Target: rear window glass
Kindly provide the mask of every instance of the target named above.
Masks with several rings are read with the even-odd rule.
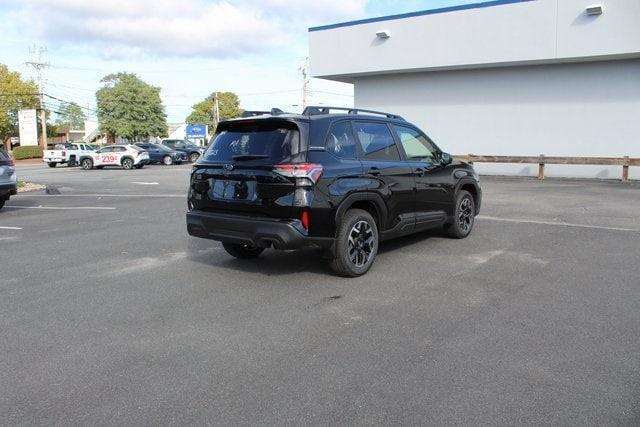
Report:
[[[204,155],[204,160],[214,162],[238,162],[249,161],[260,163],[276,164],[291,161],[299,152],[299,130],[292,128],[293,124],[262,124],[255,126],[237,126],[221,131],[214,136]]]

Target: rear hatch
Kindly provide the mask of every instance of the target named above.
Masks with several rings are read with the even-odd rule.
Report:
[[[242,214],[284,219],[292,217],[292,209],[296,187],[296,178],[288,175],[285,171],[293,165],[304,162],[306,158],[305,124],[288,120],[271,118],[232,121],[220,123],[218,130],[207,149],[193,169],[191,180],[191,200],[196,209],[225,213]]]

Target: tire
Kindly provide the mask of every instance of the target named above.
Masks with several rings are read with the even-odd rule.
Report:
[[[194,152],[189,155],[189,160],[191,163],[195,163],[200,157],[200,154]]]
[[[82,169],[87,170],[91,170],[93,167],[93,160],[89,158],[86,158],[81,160],[81,165]]]
[[[173,164],[174,163],[172,157],[168,155],[166,156],[164,156],[162,162],[163,164],[168,166]]]
[[[365,274],[372,266],[378,251],[379,237],[377,224],[371,215],[366,211],[359,209],[351,209],[346,212],[342,220],[338,231],[334,249],[334,257],[330,262],[330,266],[335,273],[341,276],[348,277],[356,277]]]
[[[6,201],[5,199],[0,199],[0,209],[2,209],[3,208]]]
[[[47,163],[49,167],[54,168],[58,165],[57,164],[56,162],[50,162],[48,163]]]
[[[142,169],[144,166],[144,164],[142,163],[139,164],[134,166],[136,169]]]
[[[68,167],[76,167],[77,165],[77,163],[75,157],[73,158],[71,158],[68,163]]]
[[[253,247],[248,245],[228,243],[223,242],[223,246],[227,253],[234,257],[241,259],[251,259],[256,258],[263,252],[265,248]]]
[[[459,239],[466,238],[471,232],[474,224],[475,214],[475,202],[473,196],[467,190],[461,190],[457,195],[455,201],[455,210],[452,222],[445,225],[444,228],[446,233],[449,237]]]
[[[126,170],[130,170],[134,167],[134,163],[132,159],[128,158],[124,158],[121,162],[121,166]]]

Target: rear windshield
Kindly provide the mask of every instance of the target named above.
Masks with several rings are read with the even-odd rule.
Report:
[[[212,139],[203,157],[205,161],[218,162],[252,162],[264,164],[274,164],[290,162],[296,158],[300,151],[300,133],[294,123],[285,122],[265,123],[245,123],[239,122],[219,131]]]

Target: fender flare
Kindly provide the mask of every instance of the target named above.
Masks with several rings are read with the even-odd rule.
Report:
[[[388,214],[388,210],[382,197],[378,194],[374,192],[359,192],[357,193],[353,193],[344,198],[338,207],[335,215],[336,233],[341,223],[341,220],[346,212],[355,202],[362,201],[368,201],[373,203],[376,209],[380,223],[378,224],[380,232],[384,231],[384,224],[386,224]]]

